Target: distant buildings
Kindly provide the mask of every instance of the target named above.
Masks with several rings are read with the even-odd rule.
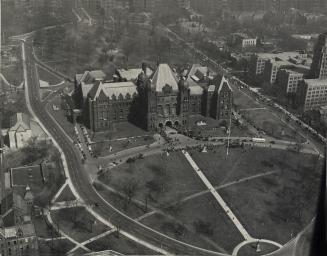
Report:
[[[131,121],[138,123],[149,131],[161,130],[167,126],[183,129],[187,129],[189,122],[189,116],[199,114],[221,120],[229,119],[231,114],[233,98],[232,90],[225,78],[221,76],[212,77],[208,68],[195,65],[185,74],[181,75],[175,72],[166,64],[160,64],[154,73],[145,64],[135,80],[135,70],[118,70],[114,80],[107,80],[101,76],[100,71],[95,75],[91,75],[92,71],[81,75],[77,75],[75,80],[76,86],[75,97],[83,110],[83,115],[86,125],[95,131],[100,131],[112,129],[114,124],[118,122]]]
[[[303,80],[299,85],[298,102],[301,107],[303,111],[307,111],[317,109],[322,106],[327,105],[327,32],[320,35],[317,42],[315,47],[313,59],[310,71],[311,78]]]
[[[261,82],[266,81],[264,82],[275,83],[277,75],[277,71],[282,68],[286,68],[290,69],[295,68],[301,69],[305,71],[310,69],[308,65],[309,61],[307,54],[300,51],[298,52],[292,52],[270,53],[260,53],[254,54],[250,57],[249,66],[249,76],[252,80],[257,82]]]
[[[28,116],[26,114],[22,113],[17,113],[15,116],[11,117],[10,122],[10,126],[11,126],[8,132],[9,138],[10,148],[11,148],[15,149],[24,147],[31,138],[32,136],[32,131],[30,125],[30,120]]]
[[[257,43],[257,38],[250,37],[250,36],[244,33],[233,33],[231,36],[231,44],[234,46],[241,46],[242,49],[250,47],[256,47]]]

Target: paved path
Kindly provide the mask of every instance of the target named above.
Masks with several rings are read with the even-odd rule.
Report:
[[[56,226],[53,221],[51,217],[50,211],[46,211],[45,214],[49,223],[55,228],[62,237],[64,237],[74,244],[80,247],[88,252],[90,252],[92,251],[80,243],[75,240],[60,229],[57,229]]]
[[[103,233],[89,239],[83,242],[78,245],[77,245],[73,248],[67,253],[69,255],[76,251],[78,249],[85,245],[94,241],[103,237],[111,234],[115,232],[118,229],[111,229],[113,230],[109,230]]]
[[[239,111],[250,111],[263,110],[267,110],[267,108],[265,107],[260,107],[258,108],[253,108],[239,109]]]
[[[53,198],[52,197],[51,203],[54,203],[57,199],[68,184],[68,183],[66,180],[65,182],[58,191]]]
[[[259,174],[258,174],[243,178],[230,182],[226,183],[222,185],[215,186],[214,188],[217,190],[231,186],[237,184],[250,180],[278,173],[278,171],[271,171]],[[204,190],[199,192],[198,192],[184,198],[174,203],[171,204],[173,205],[179,203],[183,203],[187,201],[191,200],[206,194],[211,193],[209,190]],[[151,210],[153,211],[144,214],[136,219],[138,221],[140,221],[157,213],[157,211],[155,210]]]
[[[246,241],[247,240],[251,240],[253,239],[245,229],[241,223],[234,214],[213,186],[200,169],[194,161],[187,151],[183,150],[183,153],[189,163],[200,178],[207,187],[212,194],[228,216],[235,225],[240,232]]]

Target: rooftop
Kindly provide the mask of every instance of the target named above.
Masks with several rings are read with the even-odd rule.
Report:
[[[105,96],[111,98],[114,96],[119,97],[120,95],[124,97],[124,98],[129,95],[131,97],[133,97],[133,95],[138,93],[136,85],[132,82],[120,82],[108,83],[104,83],[101,81],[97,82],[92,88],[89,93],[92,98],[94,99],[99,97],[102,92]]]
[[[311,87],[320,86],[327,86],[327,79],[306,79],[304,80],[307,85]]]
[[[178,91],[178,87],[177,78],[175,74],[171,69],[168,64],[160,64],[157,69],[152,78],[152,89],[153,87],[156,91],[157,92],[162,92],[162,89],[167,85],[171,86],[173,91]]]
[[[123,69],[118,69],[117,71],[119,75],[122,79],[126,79],[128,81],[136,80],[138,76],[143,70],[140,68],[137,68],[133,69],[127,69],[129,70]],[[154,72],[149,68],[147,66],[146,70],[146,74],[149,78],[152,74]]]

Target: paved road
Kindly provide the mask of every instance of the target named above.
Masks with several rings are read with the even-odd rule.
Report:
[[[122,231],[125,230],[130,234],[158,248],[163,248],[162,252],[166,251],[172,254],[205,255],[222,255],[222,254],[202,249],[176,240],[149,228],[142,224],[137,222],[124,214],[101,198],[92,186],[89,176],[83,167],[80,160],[78,151],[54,121],[47,113],[39,98],[39,83],[36,77],[34,57],[29,42],[24,46],[26,50],[24,58],[24,62],[27,72],[26,76],[28,87],[28,95],[31,106],[35,114],[40,121],[49,132],[54,139],[60,146],[64,153],[67,160],[67,165],[69,172],[71,181],[79,195],[88,205],[98,205],[98,207],[94,207],[94,211],[103,218],[111,221],[112,224],[120,227]]]

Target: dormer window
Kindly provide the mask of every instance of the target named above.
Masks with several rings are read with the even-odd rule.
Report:
[[[166,84],[163,88],[162,90],[164,94],[171,94],[172,90],[172,87],[170,85]]]
[[[117,100],[117,98],[115,94],[112,95],[112,99],[113,101]]]

